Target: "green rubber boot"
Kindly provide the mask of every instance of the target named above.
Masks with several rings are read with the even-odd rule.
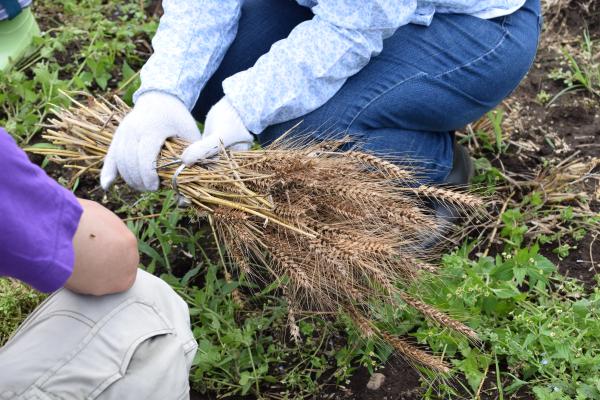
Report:
[[[40,32],[39,28],[31,11],[31,7],[26,7],[13,19],[0,21],[0,71],[5,71],[22,56],[30,45],[34,36],[39,36]]]

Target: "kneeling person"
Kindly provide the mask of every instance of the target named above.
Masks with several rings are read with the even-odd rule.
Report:
[[[25,154],[5,131],[0,128],[0,147],[4,151],[0,161],[0,209],[3,213],[0,228],[0,274],[18,279],[41,291],[54,293],[32,313],[0,351],[0,399],[65,398],[123,399],[127,398],[160,399],[189,399],[188,374],[197,346],[191,332],[187,305],[165,282],[137,268],[139,261],[136,239],[119,218],[98,203],[77,198],[48,177],[43,170],[30,162]]]

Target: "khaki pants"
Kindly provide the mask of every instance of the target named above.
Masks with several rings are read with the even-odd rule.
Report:
[[[191,331],[187,305],[165,282],[139,269],[135,286],[123,293],[99,297],[78,295],[64,289],[53,294],[26,320],[0,352],[0,399],[39,400],[81,400],[86,399],[116,400],[139,399],[189,399],[188,374],[197,346]]]

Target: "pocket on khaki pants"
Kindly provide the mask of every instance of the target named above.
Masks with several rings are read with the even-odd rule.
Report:
[[[0,399],[60,399],[64,400],[99,399],[171,399],[187,398],[189,390],[186,352],[169,321],[154,304],[129,296],[100,319],[94,321],[74,311],[56,310],[40,315],[23,330],[0,351]]]

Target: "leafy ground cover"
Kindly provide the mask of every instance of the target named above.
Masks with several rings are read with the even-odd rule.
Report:
[[[220,396],[242,396],[270,398],[299,398],[310,397],[347,399],[420,398],[551,399],[600,399],[600,296],[596,266],[600,256],[600,158],[600,10],[594,2],[574,1],[546,1],[546,27],[535,66],[519,89],[496,110],[459,134],[477,162],[476,186],[493,200],[491,221],[475,224],[442,260],[442,274],[417,289],[426,295],[428,302],[465,321],[479,332],[483,341],[479,346],[425,321],[409,310],[382,305],[377,310],[387,327],[433,349],[439,357],[454,359],[455,374],[444,378],[416,370],[385,348],[363,339],[348,320],[318,313],[300,314],[289,311],[276,286],[262,287],[227,272],[208,226],[200,225],[193,215],[175,207],[174,195],[168,191],[139,196],[120,186],[104,195],[95,180],[84,178],[72,180],[69,174],[40,158],[35,159],[64,184],[71,185],[78,195],[102,201],[122,216],[139,240],[143,267],[167,280],[189,304],[199,349],[190,378],[198,399]],[[161,4],[154,2],[36,1],[35,12],[46,34],[38,40],[36,50],[0,79],[0,121],[22,145],[46,146],[39,135],[52,106],[68,103],[59,91],[79,91],[108,96],[117,92],[129,101],[138,81],[135,73],[150,53],[150,37],[156,26]],[[23,286],[8,280],[0,280],[0,344],[42,298]],[[367,378],[375,371],[387,377],[378,390],[366,389]]]

